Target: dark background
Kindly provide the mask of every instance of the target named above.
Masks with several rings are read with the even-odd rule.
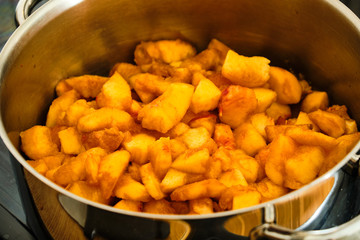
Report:
[[[14,164],[18,164],[11,162],[9,153],[1,140],[0,141],[0,239],[32,239],[31,235],[27,235],[24,231],[28,230],[27,223],[27,218],[22,204],[17,185],[18,184],[14,174]],[[0,51],[16,27],[14,15],[17,2],[17,0],[0,0]],[[349,8],[359,16],[360,16],[360,0],[342,0]]]

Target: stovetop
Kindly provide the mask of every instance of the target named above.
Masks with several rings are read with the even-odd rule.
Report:
[[[0,139],[0,202],[0,206],[7,210],[10,214],[14,215],[22,223],[26,224],[26,218],[23,209],[17,186],[17,183],[15,178],[13,166],[10,159],[10,155],[5,146],[3,142]],[[14,17],[14,10],[18,1],[16,0],[0,0],[0,50],[8,39],[12,33],[16,28]],[[6,233],[1,232],[0,228],[0,239],[7,237]],[[0,214],[0,222],[4,222],[2,220],[3,214]]]
[[[0,138],[0,239],[19,239],[23,240],[30,239],[34,239],[34,234],[30,234],[26,231],[31,231],[29,225],[29,213],[25,211],[24,206],[22,203],[19,190],[19,183],[15,174],[15,170],[20,168],[19,164],[12,159],[4,144]],[[359,198],[360,186],[360,180],[358,179],[354,182],[352,182],[355,193],[345,193],[338,200],[344,207],[340,207],[333,210],[327,217],[333,220],[322,221],[321,226],[325,228],[331,227],[337,224],[341,224],[353,217],[353,207],[360,208],[358,203],[356,206],[349,207],[349,199],[355,198]],[[19,0],[0,0],[0,51],[16,27],[14,15],[16,5]],[[341,1],[360,17],[360,0],[343,0]],[[339,217],[346,215],[346,218]],[[349,211],[345,215],[344,211]]]

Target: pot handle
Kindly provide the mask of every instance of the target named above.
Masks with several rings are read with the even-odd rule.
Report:
[[[30,16],[31,12],[33,9],[41,0],[19,0],[15,10],[15,18],[18,25],[20,25],[24,23],[26,19]]]
[[[255,228],[251,231],[249,236],[250,240],[285,240],[294,240],[292,239],[301,240],[315,240],[330,239],[343,240],[360,239],[360,216],[357,216],[348,222],[339,226],[328,229],[323,230],[303,231],[296,231],[286,228],[277,225],[273,223],[266,223]]]

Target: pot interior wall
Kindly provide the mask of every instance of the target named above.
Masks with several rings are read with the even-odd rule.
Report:
[[[243,55],[263,55],[272,60],[271,64],[285,67],[304,74],[306,79],[316,88],[328,91],[334,102],[347,105],[356,121],[360,119],[359,106],[356,95],[359,91],[360,65],[360,36],[357,28],[325,1],[274,1],[262,0],[256,1],[246,0],[221,2],[216,0],[202,1],[186,0],[144,1],[146,0],[132,1],[128,0],[118,1],[105,0],[99,5],[93,0],[87,0],[66,8],[62,13],[54,14],[50,11],[23,25],[17,30],[22,34],[3,73],[1,103],[3,121],[7,132],[18,132],[43,121],[49,104],[54,96],[54,86],[60,79],[81,74],[94,74],[107,75],[112,65],[119,61],[132,61],[134,47],[142,40],[151,40],[180,38],[190,41],[200,50],[204,49],[211,38],[217,38]],[[57,5],[69,3],[58,1],[47,7],[56,9]]]

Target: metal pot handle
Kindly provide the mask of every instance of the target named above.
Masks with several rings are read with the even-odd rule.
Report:
[[[32,9],[42,0],[19,0],[15,10],[15,16],[17,24],[20,25],[24,23],[26,19],[30,16]]]
[[[252,230],[250,234],[250,240],[258,240],[262,239],[279,240],[289,239],[302,240],[313,240],[330,239],[343,240],[360,239],[360,216],[354,218],[348,222],[339,226],[328,229],[323,230],[303,231],[296,231],[285,228],[272,223],[267,223],[257,227]]]

